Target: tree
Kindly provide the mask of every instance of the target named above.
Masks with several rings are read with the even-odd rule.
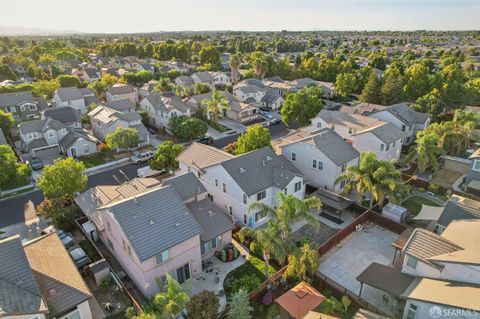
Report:
[[[201,63],[204,64],[210,64],[213,68],[217,69],[219,68],[221,64],[220,57],[221,53],[220,52],[215,46],[211,45],[206,45],[204,46],[203,46],[199,53]]]
[[[310,120],[318,114],[322,108],[324,104],[320,96],[322,95],[323,91],[320,87],[307,87],[295,93],[289,94],[281,110],[282,120],[286,125],[289,125],[295,121],[302,125],[306,125],[310,123]]]
[[[383,83],[381,89],[381,97],[383,105],[390,105],[398,103],[404,101],[404,90],[403,92],[404,84],[403,77],[400,71],[397,67],[389,67],[385,72],[383,79]]]
[[[10,113],[5,112],[1,110],[0,111],[0,129],[3,132],[5,136],[11,136],[11,129],[13,128],[15,120],[14,119],[12,114]]]
[[[302,246],[296,254],[291,254],[288,258],[288,263],[287,268],[283,276],[288,279],[290,278],[296,281],[302,281],[311,282],[312,279],[319,266],[320,262],[320,257],[317,250],[313,249],[308,243]]]
[[[219,116],[219,114],[222,114],[224,110],[227,110],[229,106],[229,102],[222,91],[213,90],[210,99],[206,99],[201,102],[201,104],[206,106],[207,110],[208,118],[213,121],[217,120]]]
[[[440,167],[438,157],[444,153],[443,149],[438,146],[440,142],[440,137],[435,133],[424,130],[417,132],[415,143],[415,145],[410,151],[404,161],[408,163],[409,161],[416,160],[420,172],[424,173],[429,166],[431,167],[433,172],[437,171]]]
[[[380,104],[382,102],[381,89],[381,81],[373,70],[372,70],[368,78],[368,80],[360,96],[360,101],[370,103],[376,104]]]
[[[27,164],[19,163],[15,154],[14,150],[8,145],[0,145],[0,189],[4,189],[10,186],[15,185],[23,185],[27,183],[30,178],[31,174],[31,168]]]
[[[416,63],[408,67],[405,71],[405,82],[404,91],[406,96],[409,100],[414,101],[431,91],[432,87],[432,82],[430,76],[430,71],[427,66],[423,63]]]
[[[268,70],[268,61],[266,55],[262,52],[253,52],[252,55],[252,64],[257,78],[262,80]]]
[[[105,141],[109,148],[114,149],[124,149],[124,150],[132,148],[137,147],[140,142],[140,138],[138,132],[135,128],[122,128],[118,127],[112,132],[107,135]]]
[[[340,98],[344,98],[348,97],[351,93],[355,92],[357,79],[353,73],[341,73],[337,75],[335,83],[335,92]]]
[[[443,101],[450,106],[456,106],[461,105],[464,99],[464,74],[461,66],[457,63],[453,63],[444,67],[438,74],[438,79],[441,84],[438,87],[441,93]]]
[[[238,155],[242,154],[258,149],[268,146],[270,146],[271,139],[270,132],[268,129],[259,124],[255,124],[247,128],[246,132],[241,135],[238,139],[236,143],[235,154]]]
[[[0,67],[0,82],[2,82],[6,80],[10,80],[14,81],[17,80],[17,76],[15,72],[11,70],[11,69],[9,66],[5,64],[1,64]]]
[[[51,100],[53,97],[55,91],[60,87],[58,82],[55,78],[55,80],[47,80],[37,81],[32,84],[32,93],[34,96],[41,97],[45,98],[47,100]]]
[[[349,166],[346,170],[335,182],[335,185],[343,181],[347,183],[341,194],[346,194],[354,189],[357,193],[361,197],[368,192],[370,193],[370,203],[369,208],[373,207],[374,200],[382,208],[386,196],[393,202],[398,202],[408,189],[408,185],[403,184],[400,173],[395,167],[393,160],[389,162],[376,159],[375,153],[369,152],[365,152],[360,155],[359,166]]]
[[[183,147],[179,144],[175,144],[174,142],[170,141],[166,141],[159,145],[155,154],[150,164],[150,168],[157,170],[174,170],[178,168],[178,163],[175,158],[183,151]]]
[[[480,105],[480,76],[479,78],[473,79],[468,81],[464,84],[465,96],[465,104],[470,105]]]
[[[208,130],[208,125],[203,121],[197,118],[192,118],[184,116],[175,116],[170,118],[169,123],[169,127],[173,135],[174,135],[182,140],[187,141],[203,136]]]
[[[236,84],[238,81],[239,80],[238,69],[240,65],[241,61],[241,54],[239,53],[234,53],[229,56],[229,65],[231,69],[231,79],[233,84]]]
[[[219,306],[220,306],[218,298],[215,293],[211,291],[204,290],[199,293],[193,296],[187,304],[186,309],[188,313],[189,318],[196,319],[216,319],[217,317]]]
[[[208,93],[211,90],[209,85],[205,83],[198,83],[198,82],[194,84],[194,93],[195,95]]]
[[[140,86],[148,82],[154,78],[154,77],[153,73],[149,71],[144,70],[135,73],[131,72],[126,72],[122,77],[122,78],[126,83],[131,84],[135,86]]]
[[[255,309],[251,306],[248,294],[245,290],[240,290],[235,293],[231,298],[229,302],[229,308],[227,318],[230,319],[251,319],[252,317],[251,313]]]
[[[87,186],[87,176],[84,176],[85,166],[82,162],[75,161],[71,156],[65,159],[56,159],[53,165],[47,165],[44,169],[38,180],[38,186],[43,192],[45,197],[49,199],[61,199],[69,201],[73,200],[76,194],[84,190]]]
[[[167,92],[171,91],[175,89],[175,86],[170,79],[171,78],[165,77],[163,77],[159,79],[159,81],[154,86],[153,92]]]
[[[155,295],[153,299],[153,304],[156,309],[156,311],[161,317],[165,318],[169,318],[173,319],[184,309],[188,302],[190,298],[184,287],[181,285],[167,273],[166,274],[167,280],[164,289],[160,292]]]
[[[60,86],[60,87],[64,88],[69,87],[77,87],[81,85],[79,78],[75,76],[69,75],[61,75],[57,77],[58,82]]]
[[[417,109],[421,112],[427,113],[431,116],[433,121],[436,121],[440,115],[444,113],[446,105],[442,99],[440,91],[435,87],[431,92],[417,99],[415,107]]]

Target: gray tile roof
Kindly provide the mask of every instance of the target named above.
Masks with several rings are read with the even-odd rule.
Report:
[[[203,193],[207,191],[203,185],[194,174],[192,172],[185,174],[181,175],[170,178],[164,181],[164,185],[169,185],[173,186],[175,190],[182,200],[186,200],[196,196],[197,195]]]
[[[374,112],[375,112],[386,109],[386,106],[375,104],[362,102],[353,106],[349,106],[343,105],[340,107],[339,111],[352,114],[356,114],[366,116]]]
[[[135,88],[131,85],[113,85],[115,86],[111,86],[107,91],[112,95],[115,95],[132,93],[136,92]]]
[[[210,199],[206,198],[206,199],[196,202],[192,202],[187,204],[188,208],[202,229],[202,233],[200,235],[200,241],[205,242],[213,239],[217,237],[226,232],[230,231],[235,227],[230,217],[227,216],[227,214],[213,204]]]
[[[184,204],[179,196],[171,186],[167,186],[127,199],[102,207],[109,210],[114,216],[131,244],[133,249],[140,260],[144,261],[188,239],[200,234],[202,231],[201,227]]]
[[[175,81],[181,85],[191,84],[195,82],[194,81],[191,76],[180,76],[176,78]]]
[[[100,77],[98,75],[98,70],[95,68],[87,68],[83,70],[85,71],[84,72],[91,78],[96,78]]]
[[[270,147],[266,147],[244,154],[223,162],[221,164],[246,194],[250,196],[268,188],[274,186],[281,190],[286,187],[291,180],[297,175],[302,176],[300,172],[287,160],[282,156],[276,155]]]
[[[19,131],[23,134],[35,132],[43,132],[49,129],[59,130],[66,127],[64,124],[56,120],[48,118],[49,119],[39,119],[20,123],[19,127]]]
[[[135,106],[131,100],[127,99],[121,99],[123,100],[118,100],[109,102],[108,101],[107,106],[117,111],[122,112],[130,110],[135,108]]]
[[[214,82],[215,80],[215,78],[207,71],[202,71],[204,72],[199,72],[192,74],[195,76],[202,82]]]
[[[0,107],[15,106],[17,106],[26,102],[34,104],[35,103],[35,99],[34,98],[30,92],[20,92],[16,93],[12,93],[0,94]]]
[[[404,136],[405,136],[405,133],[403,132],[393,124],[391,123],[386,123],[386,124],[376,127],[371,130],[372,133],[385,143],[388,144],[392,143],[400,139]]]
[[[389,106],[387,110],[408,125],[416,123],[423,124],[427,120],[428,116],[427,114],[416,111],[411,108],[407,102],[403,102]]]
[[[75,130],[70,130],[60,141],[59,143],[62,147],[67,148],[74,143],[79,139],[82,138],[93,143],[99,143],[99,141],[94,137],[88,133],[88,131],[81,129],[73,129]]]
[[[85,98],[84,97],[80,88],[70,87],[68,88],[59,88],[56,92],[56,93],[59,97],[61,101],[65,101],[78,100]]]
[[[266,93],[262,99],[262,102],[270,103],[274,103],[275,101],[281,97],[280,95],[271,93]]]
[[[468,219],[480,219],[480,202],[470,199],[455,195],[453,195],[447,202],[439,219],[437,224],[447,227],[451,222],[455,220]]]
[[[29,264],[19,236],[15,236],[0,240],[0,317],[4,314],[27,313],[36,313],[47,310],[42,299],[40,290],[34,278],[32,270]]]
[[[67,124],[76,122],[80,123],[81,119],[79,114],[77,110],[73,108],[68,106],[63,106],[65,107],[60,107],[50,108],[46,110],[45,110],[43,114],[45,118],[50,118],[62,123]]]
[[[183,112],[187,111],[190,107],[182,101],[182,99],[178,96],[166,96],[162,93],[154,93],[144,98],[153,106],[155,110],[164,111],[168,111],[175,108]]]
[[[431,261],[429,261],[429,258],[448,253],[464,249],[463,248],[448,240],[427,230],[418,228],[412,234],[405,246],[403,252],[416,258],[428,264],[432,265]]]

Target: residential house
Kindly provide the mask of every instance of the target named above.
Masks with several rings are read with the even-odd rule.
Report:
[[[149,135],[147,129],[141,122],[142,118],[137,112],[122,113],[110,108],[106,106],[100,105],[89,113],[92,130],[94,136],[101,141],[105,141],[106,136],[117,128],[129,128],[127,127],[135,128],[138,132],[142,143],[149,143]]]
[[[279,77],[278,76],[276,77],[268,78],[263,80],[262,82],[267,90],[267,92],[275,95],[279,95],[283,97],[287,94],[286,93],[291,91],[292,89],[292,85],[288,82],[283,80]]]
[[[23,122],[19,125],[19,135],[23,150],[30,153],[31,157],[36,157],[35,152],[47,149],[55,149],[58,155],[60,152],[58,146],[61,139],[66,135],[68,129],[66,125],[56,120],[49,118],[45,119],[41,119]]]
[[[135,111],[135,105],[131,100],[127,99],[122,99],[124,100],[117,100],[109,102],[106,103],[107,107],[108,107],[119,112],[126,113],[136,112]]]
[[[309,185],[317,188],[321,188],[338,193],[340,193],[345,186],[345,182],[335,184],[335,182],[345,171],[348,166],[354,166],[358,165],[359,153],[352,145],[343,140],[341,136],[333,130],[329,128],[323,128],[316,132],[312,132],[312,134],[298,139],[288,140],[278,145],[281,154],[293,164],[308,180]]]
[[[273,93],[266,93],[261,100],[261,102],[262,106],[273,110],[277,110],[281,108],[285,102],[285,99],[280,95]]]
[[[0,94],[0,110],[12,114],[14,118],[17,122],[26,121],[40,118],[40,110],[44,109],[46,102],[42,99],[34,98],[30,92],[19,92],[17,93],[12,93]]]
[[[81,114],[86,113],[88,106],[93,103],[98,104],[99,100],[91,89],[87,88],[78,88],[72,87],[70,88],[61,88],[55,91],[53,99],[55,103],[55,107],[64,107],[68,106],[73,108],[77,110]]]
[[[225,117],[242,123],[253,120],[257,119],[259,116],[258,112],[258,108],[254,105],[249,104],[238,101],[232,94],[227,91],[224,91],[223,94],[228,102],[228,106],[219,117]],[[194,95],[189,98],[185,103],[192,108],[192,111],[197,109],[203,106],[202,103],[205,100],[211,100],[213,92],[209,92],[204,94]]]
[[[379,160],[399,160],[401,151],[402,143],[405,133],[392,124],[369,117],[346,113],[338,111],[321,110],[317,116],[311,120],[313,130],[328,127],[334,130],[344,139],[360,152],[374,152]]]
[[[152,94],[156,84],[159,82],[153,80],[146,83],[139,89],[139,98],[140,100],[146,97],[151,94]]]
[[[262,99],[267,91],[264,84],[260,80],[254,79],[249,79],[238,82],[233,88],[233,94],[239,101],[250,104],[253,103],[261,103]]]
[[[480,297],[480,234],[478,230],[480,226],[480,220],[455,220],[448,225],[440,236],[423,229],[416,229],[411,235],[403,249],[404,259],[402,266],[402,271],[416,278],[403,294],[406,302],[403,318],[407,319],[426,318],[435,316],[453,318],[469,318],[476,315],[480,310],[480,305],[478,301]]]
[[[115,84],[107,89],[106,96],[107,102],[109,102],[127,99],[130,100],[135,106],[138,102],[138,94],[137,90],[134,86],[130,85],[120,84]]]
[[[480,147],[468,158],[471,160],[471,164],[470,168],[467,173],[464,183],[466,192],[479,196],[480,196]]]
[[[385,109],[374,112],[369,115],[370,117],[394,124],[397,128],[401,129],[401,131],[406,133],[403,143],[408,146],[415,138],[417,132],[426,128],[430,123],[430,117],[426,113],[422,113],[414,110],[408,105],[410,104],[405,102],[403,103],[396,104],[386,107]]]
[[[194,83],[198,83],[205,84],[209,86],[211,90],[215,89],[216,78],[209,72],[207,71],[203,71],[201,72],[197,72],[192,74],[191,78],[193,79]]]
[[[480,219],[480,202],[475,200],[464,197],[457,195],[452,195],[446,203],[442,212],[437,222],[436,232],[441,234],[453,221],[457,220],[461,220]]]
[[[160,93],[153,93],[143,99],[140,103],[140,109],[148,113],[150,122],[152,125],[158,128],[169,129],[169,121],[172,117],[181,116],[191,117],[191,107],[182,101],[181,97],[174,95],[176,96],[167,97]]]
[[[209,73],[214,79],[214,83],[216,87],[223,88],[227,86],[228,85],[232,84],[232,82],[229,75],[225,72],[209,72]]]
[[[15,236],[0,240],[0,316],[10,319],[16,319],[33,318],[37,319],[54,318],[65,318],[99,319],[104,317],[101,308],[81,276],[71,258],[56,233],[54,233],[26,242],[23,246],[19,236]]]
[[[60,140],[59,145],[61,150],[63,154],[70,157],[74,157],[74,158],[93,154],[97,152],[97,147],[100,143],[100,141],[89,133],[89,132],[83,129],[75,129],[67,131],[69,132]]]
[[[193,143],[182,152],[177,158],[179,165],[178,175],[194,172],[208,191],[208,195],[216,206],[220,207],[232,217],[236,224],[253,228],[263,225],[268,219],[260,212],[253,212],[249,215],[247,211],[248,205],[253,202],[263,202],[273,207],[278,204],[276,195],[281,192],[303,199],[305,195],[305,181],[303,175],[287,160],[282,156],[275,154],[271,148],[267,147],[234,157],[230,154],[212,147],[198,143]]]
[[[76,128],[80,128],[82,127],[80,114],[73,107],[67,106],[60,106],[62,107],[49,108],[42,112],[41,117],[43,119],[50,119],[55,120],[63,124],[67,127]]]
[[[86,67],[88,68],[83,68],[83,72],[82,72],[80,77],[84,80],[90,83],[96,80],[100,80],[100,74],[97,68],[93,67]]]
[[[79,195],[76,199],[77,204],[95,225],[100,238],[105,244],[140,291],[146,296],[150,297],[160,290],[158,283],[165,284],[167,272],[180,283],[200,277],[202,273],[202,260],[210,257],[212,253],[231,241],[231,232],[233,224],[228,216],[214,205],[207,197],[206,190],[194,175],[191,173],[169,179],[162,184],[157,179],[134,179],[118,186],[97,186]]]
[[[174,81],[175,85],[179,86],[183,86],[189,88],[189,89],[193,89],[194,83],[195,83],[192,77],[190,76],[186,76],[186,75],[184,76],[180,76],[174,79]]]
[[[330,82],[317,81],[310,78],[301,78],[299,79],[293,80],[288,83],[291,87],[291,91],[295,92],[301,89],[305,88],[309,86],[318,86],[322,88],[323,90],[323,97],[326,98],[330,98],[335,96],[335,87],[334,83]]]

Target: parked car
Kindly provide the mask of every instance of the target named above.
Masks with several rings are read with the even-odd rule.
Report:
[[[156,135],[157,134],[157,130],[153,128],[149,127],[147,129],[150,134]]]
[[[30,165],[33,170],[40,170],[44,168],[43,164],[41,160],[37,158],[32,158],[30,161]]]
[[[271,110],[267,107],[263,106],[258,108],[261,109],[259,110],[266,112],[270,111]]]
[[[148,152],[139,153],[141,152],[134,152],[134,154],[131,158],[131,160],[135,163],[133,164],[138,164],[146,162],[153,158],[154,153],[150,151],[146,151]]]
[[[260,109],[260,114],[265,117],[269,119],[272,119],[273,117],[273,115],[269,112],[261,110]]]
[[[199,138],[198,138],[195,140],[196,142],[208,145],[211,145],[213,142],[213,138],[209,136],[204,136]]]
[[[74,241],[71,236],[67,235],[63,230],[58,230],[57,233],[63,245],[67,248],[74,245],[75,242]]]
[[[76,265],[79,269],[91,263],[91,260],[84,250],[77,244],[75,244],[70,248],[68,250],[70,255]]]
[[[266,125],[268,126],[272,126],[280,124],[281,120],[279,119],[273,119],[269,121],[268,120]]]

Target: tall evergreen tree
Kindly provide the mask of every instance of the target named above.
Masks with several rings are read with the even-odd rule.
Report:
[[[367,82],[360,96],[360,101],[370,103],[377,104],[381,104],[382,102],[381,88],[382,84],[381,81],[373,71],[371,71]]]

